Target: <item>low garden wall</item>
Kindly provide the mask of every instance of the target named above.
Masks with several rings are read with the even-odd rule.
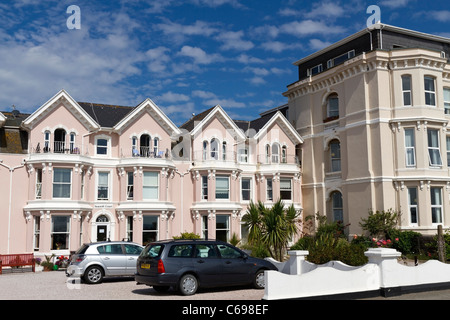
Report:
[[[382,295],[386,297],[409,292],[450,288],[450,265],[435,260],[431,260],[418,266],[405,266],[397,261],[402,254],[394,249],[386,248],[374,248],[365,252],[369,262],[365,265],[358,267],[352,267],[335,260],[322,265],[313,264],[305,260],[309,251],[289,251],[290,259],[281,263],[270,258],[266,258],[278,267],[278,271],[265,271],[266,286],[263,299],[267,300],[290,299],[327,298],[339,296],[357,297]]]

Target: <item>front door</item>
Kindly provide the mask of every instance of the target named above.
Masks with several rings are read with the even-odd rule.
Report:
[[[97,227],[97,241],[106,241],[107,239],[107,226],[105,225],[100,225],[98,226]]]

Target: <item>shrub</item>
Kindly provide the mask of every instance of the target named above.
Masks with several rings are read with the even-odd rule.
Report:
[[[200,236],[194,233],[184,232],[186,233],[181,233],[181,235],[179,236],[174,236],[173,239],[200,239]]]
[[[397,250],[403,254],[403,255],[418,254],[420,253],[420,243],[422,236],[419,232],[410,231],[390,230],[389,235],[390,239],[394,239],[397,240],[393,242],[393,248]]]

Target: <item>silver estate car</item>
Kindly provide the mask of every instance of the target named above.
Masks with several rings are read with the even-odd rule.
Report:
[[[102,282],[104,277],[129,276],[134,276],[136,269],[136,265],[137,259],[144,247],[136,243],[121,241],[108,241],[106,242],[101,242],[85,244],[74,254],[72,255],[70,263],[66,271],[67,277],[81,277],[86,283],[95,284]]]

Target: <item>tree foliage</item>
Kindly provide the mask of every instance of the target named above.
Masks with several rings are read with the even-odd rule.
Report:
[[[249,244],[257,246],[262,244],[266,246],[271,256],[277,260],[282,261],[286,249],[289,241],[294,235],[298,233],[299,229],[297,222],[298,214],[293,205],[286,208],[280,199],[270,208],[266,208],[262,202],[255,203],[251,202],[242,220],[244,224],[249,230],[248,240]]]

